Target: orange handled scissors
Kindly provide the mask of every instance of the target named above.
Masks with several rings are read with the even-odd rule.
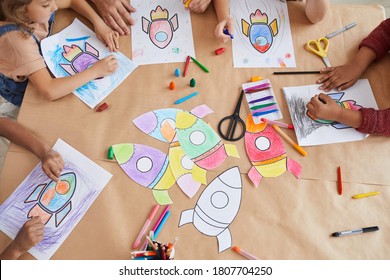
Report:
[[[329,60],[327,56],[329,44],[329,40],[327,38],[323,37],[322,37],[317,40],[310,40],[306,45],[306,49],[311,52],[321,57],[327,67],[331,67],[330,61]]]

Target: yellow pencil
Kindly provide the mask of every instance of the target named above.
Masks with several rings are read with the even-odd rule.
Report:
[[[363,198],[376,195],[381,193],[379,192],[370,192],[368,193],[358,194],[351,197],[355,199]]]
[[[297,144],[286,134],[275,124],[271,126],[288,142],[298,151],[304,156],[307,156],[307,152],[301,147]]]

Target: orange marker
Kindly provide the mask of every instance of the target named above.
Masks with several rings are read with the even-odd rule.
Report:
[[[342,183],[341,167],[339,166],[337,170],[338,172],[338,191],[339,195],[342,195],[343,190]]]

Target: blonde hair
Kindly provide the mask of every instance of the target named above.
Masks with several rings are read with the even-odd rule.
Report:
[[[31,3],[34,0],[0,0],[1,5],[0,14],[0,20],[4,21],[8,21],[14,23],[20,27],[21,31],[27,33],[32,33],[34,30],[27,25],[31,22],[30,21],[27,10],[27,5]]]

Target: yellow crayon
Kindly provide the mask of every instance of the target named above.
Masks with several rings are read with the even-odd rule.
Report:
[[[366,197],[376,195],[381,193],[379,192],[370,192],[368,193],[358,194],[351,197],[355,199],[364,198]]]
[[[190,3],[192,0],[187,0],[185,4],[185,7],[188,8]]]

